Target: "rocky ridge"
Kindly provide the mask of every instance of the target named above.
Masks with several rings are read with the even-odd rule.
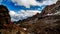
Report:
[[[39,14],[38,12],[37,14],[33,16],[28,18],[21,21],[21,20],[16,23],[19,24],[28,30],[26,30],[26,31],[31,34],[60,34],[60,0],[58,0],[58,2],[56,4],[48,6],[46,6],[42,12],[42,13]]]

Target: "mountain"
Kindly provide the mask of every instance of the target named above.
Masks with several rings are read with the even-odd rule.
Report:
[[[57,3],[49,6],[47,6],[42,10],[42,14],[53,14],[57,12],[60,7],[60,0],[58,0]],[[55,10],[56,10],[56,11],[55,12]]]
[[[0,34],[27,34],[24,29],[24,28],[19,25],[17,25],[11,22],[11,18],[9,14],[9,12],[6,6],[2,5],[0,5]]]
[[[26,19],[22,20],[20,20],[17,22],[16,23],[21,25],[23,27],[27,29],[26,31],[31,34],[60,34],[60,0],[57,0],[59,1],[55,4],[48,6],[47,6],[43,9],[42,13],[38,13],[35,15]]]

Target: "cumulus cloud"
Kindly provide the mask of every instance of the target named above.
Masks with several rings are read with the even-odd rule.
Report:
[[[28,8],[32,5],[33,6],[39,6],[46,5],[50,5],[54,4],[59,0],[42,0],[42,2],[39,2],[35,0],[13,0],[11,1],[15,3],[16,2],[15,6],[16,5],[20,5],[24,6]]]
[[[36,14],[37,13],[41,13],[41,11],[35,10],[25,10],[27,11],[23,10],[21,10],[17,12],[11,11],[9,13],[11,17],[11,21],[16,21],[20,20],[25,19],[28,17],[30,17]]]

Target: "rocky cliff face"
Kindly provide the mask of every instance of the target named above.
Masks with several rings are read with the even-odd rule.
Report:
[[[56,4],[48,6],[47,6],[43,9],[42,14],[52,14],[56,13],[60,6],[60,0],[58,0]]]
[[[9,12],[6,6],[0,5],[0,34],[28,34],[24,31],[23,27],[20,26],[12,23],[11,20],[11,16],[10,18]]]
[[[27,29],[26,31],[29,32],[30,34],[60,34],[60,15],[51,15],[49,16],[47,15],[48,16],[36,17],[34,18],[33,16],[32,18],[29,18],[29,20],[26,19],[25,21],[20,22],[21,26],[22,26]],[[26,21],[26,20],[28,20]],[[39,14],[40,15],[40,14]],[[36,15],[35,16],[36,16]]]
[[[59,1],[55,4],[50,6],[46,6],[46,8],[42,11],[43,12],[39,14],[38,12],[37,14],[33,16],[28,18],[21,21],[21,20],[16,23],[20,23],[20,25],[27,29],[26,31],[31,34],[60,34],[60,1]]]
[[[11,20],[8,9],[4,6],[2,5],[0,5],[0,26],[1,26],[5,26],[4,25],[11,23]],[[0,30],[2,28],[0,27]],[[5,27],[2,27],[3,28]]]

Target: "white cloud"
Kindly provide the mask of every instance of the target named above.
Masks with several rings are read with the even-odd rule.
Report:
[[[16,14],[16,12],[12,11],[11,11],[8,13],[12,16]]]
[[[30,17],[36,14],[37,13],[41,13],[41,11],[35,10],[25,10],[27,11],[23,10],[21,10],[17,12],[11,11],[9,13],[11,16],[11,21],[16,21],[20,20],[25,19],[28,17]]]
[[[56,3],[58,0],[41,0],[44,2],[38,2],[35,0],[13,0],[11,1],[15,3],[16,2],[18,2],[14,5],[20,5],[24,6],[28,8],[31,6],[29,5],[38,6],[47,5],[51,5]]]

